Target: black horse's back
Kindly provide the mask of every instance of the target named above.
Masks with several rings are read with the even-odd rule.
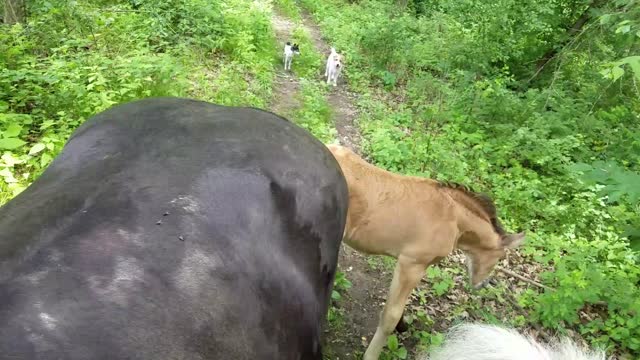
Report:
[[[305,131],[274,114],[255,109],[219,106],[199,101],[174,98],[154,98],[121,105],[94,116],[78,129],[42,176],[0,210],[0,359],[321,359],[320,328],[326,314],[348,202],[346,183],[336,161],[325,147]]]

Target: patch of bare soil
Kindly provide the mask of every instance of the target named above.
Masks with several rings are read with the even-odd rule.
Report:
[[[361,154],[360,146],[362,138],[357,126],[356,121],[358,113],[355,105],[356,99],[356,95],[347,89],[343,79],[339,78],[338,87],[332,87],[328,97],[328,101],[333,111],[333,119],[339,138],[341,144],[354,150],[356,153]],[[302,16],[303,22],[309,33],[313,43],[317,50],[326,56],[328,56],[331,46],[323,37],[318,27],[307,13],[303,12]]]
[[[315,48],[321,53],[328,55],[331,47],[323,37],[321,32],[318,26],[307,12],[303,10],[302,15],[303,24],[309,32],[310,35]]]
[[[326,352],[332,360],[350,360],[361,359],[362,355],[373,335],[377,326],[379,314],[383,307],[387,295],[387,291],[393,273],[384,269],[375,269],[367,262],[367,257],[343,244],[339,258],[339,270],[345,273],[348,280],[352,283],[352,287],[344,292],[337,306],[341,314],[341,318],[338,324],[328,331]]]
[[[328,97],[328,101],[333,110],[334,120],[334,124],[337,130],[340,142],[344,146],[349,147],[357,153],[362,155],[360,146],[362,138],[355,121],[357,116],[357,110],[354,105],[354,100],[355,96],[343,88],[334,88]]]
[[[278,71],[274,83],[274,95],[269,108],[275,113],[282,116],[287,117],[301,105],[297,95],[300,89],[300,85],[298,80],[293,73],[284,70],[284,64],[283,61]],[[276,32],[277,44],[281,47],[280,51],[284,51],[284,44],[291,40],[293,31],[295,27],[295,23],[275,12],[272,18],[272,23]]]
[[[271,111],[284,117],[289,117],[297,109],[301,106],[298,96],[300,85],[298,79],[283,70],[276,75],[274,90],[274,95],[270,107]]]

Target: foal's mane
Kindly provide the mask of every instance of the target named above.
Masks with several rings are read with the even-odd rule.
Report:
[[[437,181],[439,186],[442,187],[457,191],[473,202],[477,206],[468,206],[469,204],[462,203],[465,208],[482,218],[488,218],[494,229],[498,234],[502,236],[506,235],[506,232],[502,226],[497,216],[497,210],[495,205],[491,198],[484,194],[476,192],[470,187],[466,185],[449,181]]]

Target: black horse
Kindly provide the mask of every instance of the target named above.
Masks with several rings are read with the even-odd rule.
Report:
[[[338,164],[325,146],[301,128],[274,114],[255,109],[219,106],[204,102],[177,98],[154,98],[117,106],[92,117],[76,131],[60,154],[38,180],[0,210],[0,359],[225,359],[321,359],[321,327],[326,316],[348,204],[347,186]]]

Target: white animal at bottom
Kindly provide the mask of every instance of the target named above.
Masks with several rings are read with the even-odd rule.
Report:
[[[512,329],[492,325],[476,324],[467,323],[455,326],[450,330],[441,346],[431,350],[428,355],[417,356],[417,360],[606,360],[605,353],[600,350],[583,349],[567,338],[548,344],[541,344],[531,337],[525,336]]]
[[[333,83],[334,86],[337,86],[337,80],[343,67],[342,62],[342,55],[338,54],[335,49],[336,48],[331,47],[331,52],[327,60],[325,72],[325,76],[327,77],[327,84]]]

